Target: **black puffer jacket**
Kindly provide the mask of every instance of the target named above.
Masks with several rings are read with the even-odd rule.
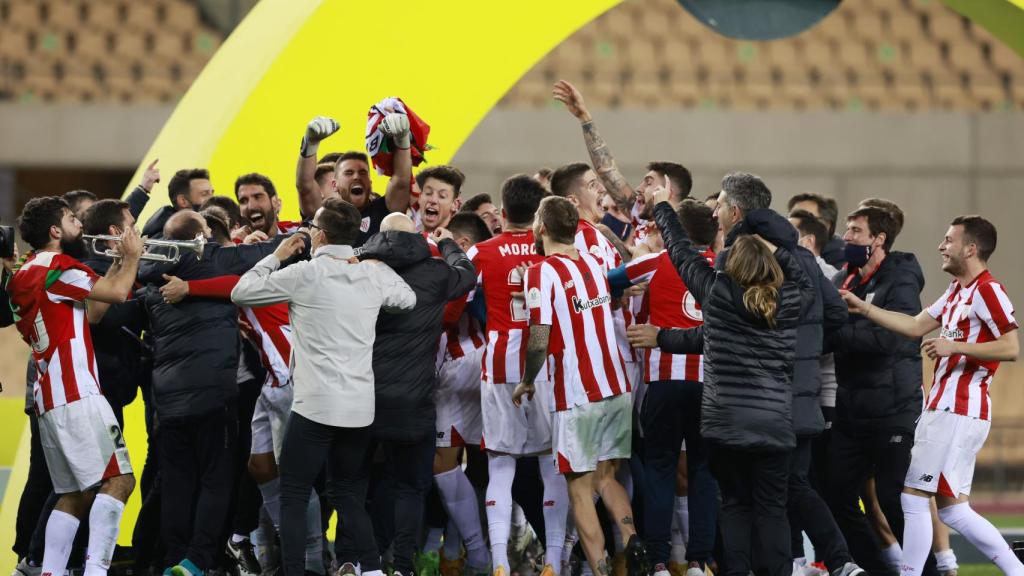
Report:
[[[810,281],[786,249],[776,250],[776,256],[787,277],[781,289],[775,327],[771,328],[747,311],[742,301],[743,289],[724,273],[713,270],[702,256],[693,250],[674,211],[668,203],[660,203],[654,210],[655,221],[662,233],[666,248],[683,281],[687,285],[704,312],[704,366],[705,370],[701,433],[706,440],[734,448],[758,451],[790,450],[797,445],[792,423],[792,400],[791,377],[795,355],[797,326],[802,309],[811,305],[814,298]]]
[[[193,254],[185,254],[177,264],[146,262],[140,267],[139,278],[146,286],[136,294],[147,312],[152,333],[154,362],[152,377],[152,393],[158,415],[163,420],[206,414],[223,407],[228,400],[237,396],[238,343],[237,308],[229,299],[190,297],[177,304],[166,304],[157,288],[164,283],[162,274],[173,275],[185,280],[205,279],[230,274],[242,275],[260,260],[273,252],[284,236],[278,234],[273,240],[262,243],[224,247],[214,244],[207,244],[201,259],[197,260]]]
[[[378,316],[373,354],[376,414],[372,426],[374,437],[389,440],[414,441],[435,434],[435,407],[433,396],[436,386],[435,357],[440,336],[445,305],[450,300],[466,294],[476,283],[476,273],[472,263],[453,240],[442,240],[438,246],[444,259],[433,258],[425,238],[421,234],[395,231],[376,233],[362,248],[360,259],[377,259],[391,266],[416,294],[416,305],[411,312],[400,314],[383,313]]]
[[[835,356],[838,386],[836,409],[838,426],[857,431],[886,431],[912,433],[922,408],[922,370],[919,339],[911,340],[877,325],[861,315],[850,315],[847,323],[828,338],[828,343]],[[915,256],[908,253],[894,252],[889,254],[865,284],[861,284],[859,274],[848,283],[849,289],[859,297],[880,308],[915,316],[921,311],[920,295],[924,285],[923,273]],[[844,269],[834,280],[836,287],[842,287],[849,275]]]
[[[151,216],[142,229],[142,235],[152,238],[162,238],[164,226],[169,219],[177,210],[174,206],[168,205],[160,208]]]
[[[824,277],[812,252],[797,245],[798,234],[787,219],[769,209],[750,211],[745,220],[751,233],[757,234],[776,245],[789,250],[812,285],[813,302],[801,315],[797,332],[796,353],[793,372],[793,427],[797,436],[817,435],[824,430],[824,419],[820,408],[821,374],[820,358],[822,354],[824,335],[838,329],[846,323],[848,315],[847,308],[830,280]]]
[[[138,299],[130,299],[123,303],[111,304],[99,323],[89,326],[99,373],[99,381],[103,394],[116,412],[134,400],[140,387],[148,386],[152,365],[152,358],[147,346],[140,339],[146,327],[146,312]],[[100,275],[106,274],[112,263],[111,259],[93,255],[82,261]]]

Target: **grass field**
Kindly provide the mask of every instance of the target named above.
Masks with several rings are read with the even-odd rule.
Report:
[[[993,564],[968,564],[959,566],[958,576],[998,576],[1003,573]]]
[[[1024,515],[1005,515],[987,514],[984,516],[998,528],[1020,528],[1024,529]]]

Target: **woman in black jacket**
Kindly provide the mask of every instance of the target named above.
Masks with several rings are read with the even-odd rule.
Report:
[[[692,246],[669,203],[662,202],[655,207],[654,216],[670,256],[681,277],[703,310],[704,387],[701,433],[711,446],[711,466],[723,495],[721,522],[727,564],[726,575],[747,576],[753,566],[758,574],[788,576],[792,571],[786,501],[790,453],[796,444],[791,412],[792,398],[791,384],[796,344],[796,330],[802,309],[813,302],[812,285],[791,254],[756,236],[742,236],[732,246],[724,273],[714,270]],[[685,341],[688,335],[663,330],[658,339],[662,349],[669,352],[678,337]]]

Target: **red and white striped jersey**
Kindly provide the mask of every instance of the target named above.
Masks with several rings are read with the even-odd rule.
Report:
[[[982,343],[994,341],[1007,332],[1017,329],[1013,307],[1002,286],[986,270],[967,286],[962,286],[954,279],[943,296],[928,308],[929,315],[941,322],[940,337],[958,342],[971,343]],[[952,411],[957,414],[987,420],[991,419],[989,388],[993,377],[999,365],[999,361],[986,361],[959,354],[955,354],[938,360],[935,366],[932,386],[927,403],[927,409]]]
[[[603,267],[607,271],[619,266],[622,262],[621,257],[614,244],[599,231],[595,225],[585,220],[579,219],[574,245],[578,251],[589,254],[597,260]]]
[[[279,233],[286,234],[290,234],[295,232],[302,227],[303,223],[299,221],[280,221],[280,219],[277,223],[277,229]]]
[[[261,362],[267,371],[266,385],[273,387],[281,387],[289,384],[290,373],[289,364],[291,356],[291,329],[287,302],[259,307],[240,307],[241,312],[253,330],[248,333],[252,342],[256,344],[260,352]]]
[[[630,386],[625,370],[624,360],[616,345],[611,306],[611,291],[601,263],[589,255],[580,252],[578,260],[559,254],[549,256],[542,262],[530,268],[527,274],[527,299],[531,324],[552,326],[548,352],[552,357],[552,376],[555,409],[561,411],[629,392]]]
[[[528,318],[525,302],[522,296],[513,297],[512,293],[524,293],[523,279],[516,267],[522,265],[529,266],[544,259],[536,253],[533,231],[508,231],[472,246],[467,254],[478,272],[478,286],[474,297],[484,296],[487,313],[487,349],[483,359],[482,374],[483,381],[494,384],[517,383],[521,381],[525,360]]]
[[[663,250],[658,253],[642,256],[626,264],[625,271],[631,283],[649,282],[649,287],[645,296],[649,323],[660,328],[692,328],[701,325],[703,321],[702,312],[698,303],[682,281],[667,252]],[[646,382],[665,380],[676,380],[703,381],[703,366],[702,355],[695,355],[662,353],[658,348],[645,349],[644,378]],[[714,253],[708,249],[703,254],[710,264],[714,264]]]
[[[30,256],[9,282],[8,289],[17,327],[24,340],[30,345],[38,376],[32,387],[36,415],[87,397],[102,394],[98,379],[98,371],[87,318],[85,301],[99,277],[89,267],[69,255],[53,252],[37,252]]]

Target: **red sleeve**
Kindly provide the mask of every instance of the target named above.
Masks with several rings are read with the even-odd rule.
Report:
[[[230,298],[231,292],[240,279],[239,275],[226,275],[205,279],[188,281],[189,292],[189,296],[222,298]]]
[[[457,326],[462,315],[466,307],[468,299],[467,294],[455,300],[449,301],[445,308],[443,320],[443,326],[446,328],[453,328]]]

